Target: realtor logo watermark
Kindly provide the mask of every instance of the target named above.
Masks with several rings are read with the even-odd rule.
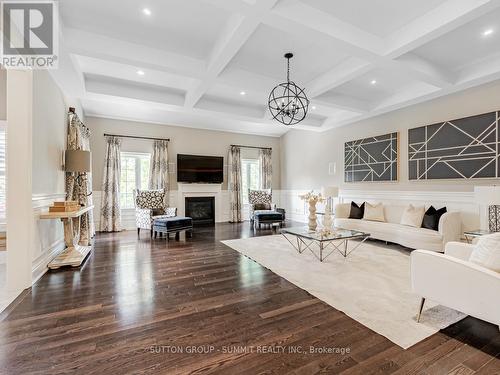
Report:
[[[4,68],[25,69],[54,69],[58,67],[58,38],[59,32],[58,25],[58,5],[56,1],[42,0],[38,1],[1,1],[2,32],[1,63]]]

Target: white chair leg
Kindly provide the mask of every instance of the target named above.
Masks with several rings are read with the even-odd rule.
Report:
[[[417,317],[417,322],[421,321],[420,320],[423,309],[425,302],[425,298],[422,297],[421,300],[419,309]]]

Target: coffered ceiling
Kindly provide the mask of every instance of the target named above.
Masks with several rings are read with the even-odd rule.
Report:
[[[284,52],[294,52],[291,62],[291,77],[299,86],[304,87],[311,103],[307,118],[295,128],[319,132],[492,81],[500,79],[500,0],[186,0],[65,0],[60,2],[61,24],[60,69],[51,72],[68,96],[80,100],[86,115],[265,135],[280,136],[290,128],[273,121],[267,109],[269,90],[286,79]]]

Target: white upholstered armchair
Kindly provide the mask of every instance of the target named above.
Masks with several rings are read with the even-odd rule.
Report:
[[[426,299],[430,300],[478,318],[500,326],[500,273],[468,261],[475,245],[454,242],[447,242],[444,254],[422,250],[416,250],[411,253],[411,278],[413,291],[422,297],[418,318],[419,319]]]
[[[138,236],[140,236],[140,230],[145,229],[150,231],[150,235],[152,238],[153,230],[153,220],[164,217],[174,217],[177,213],[177,208],[173,207],[165,207],[165,192],[162,188],[158,190],[134,190],[135,216]]]

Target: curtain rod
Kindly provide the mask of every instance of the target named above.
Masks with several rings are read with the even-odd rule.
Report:
[[[261,149],[272,150],[272,148],[270,147],[264,147],[252,146],[238,145],[232,144],[229,146],[233,146],[242,148],[246,148]]]
[[[143,139],[150,140],[155,140],[170,141],[170,139],[158,138],[150,137],[136,136],[124,135],[106,134],[105,132],[104,136],[106,137],[107,136],[113,137],[126,138]]]

